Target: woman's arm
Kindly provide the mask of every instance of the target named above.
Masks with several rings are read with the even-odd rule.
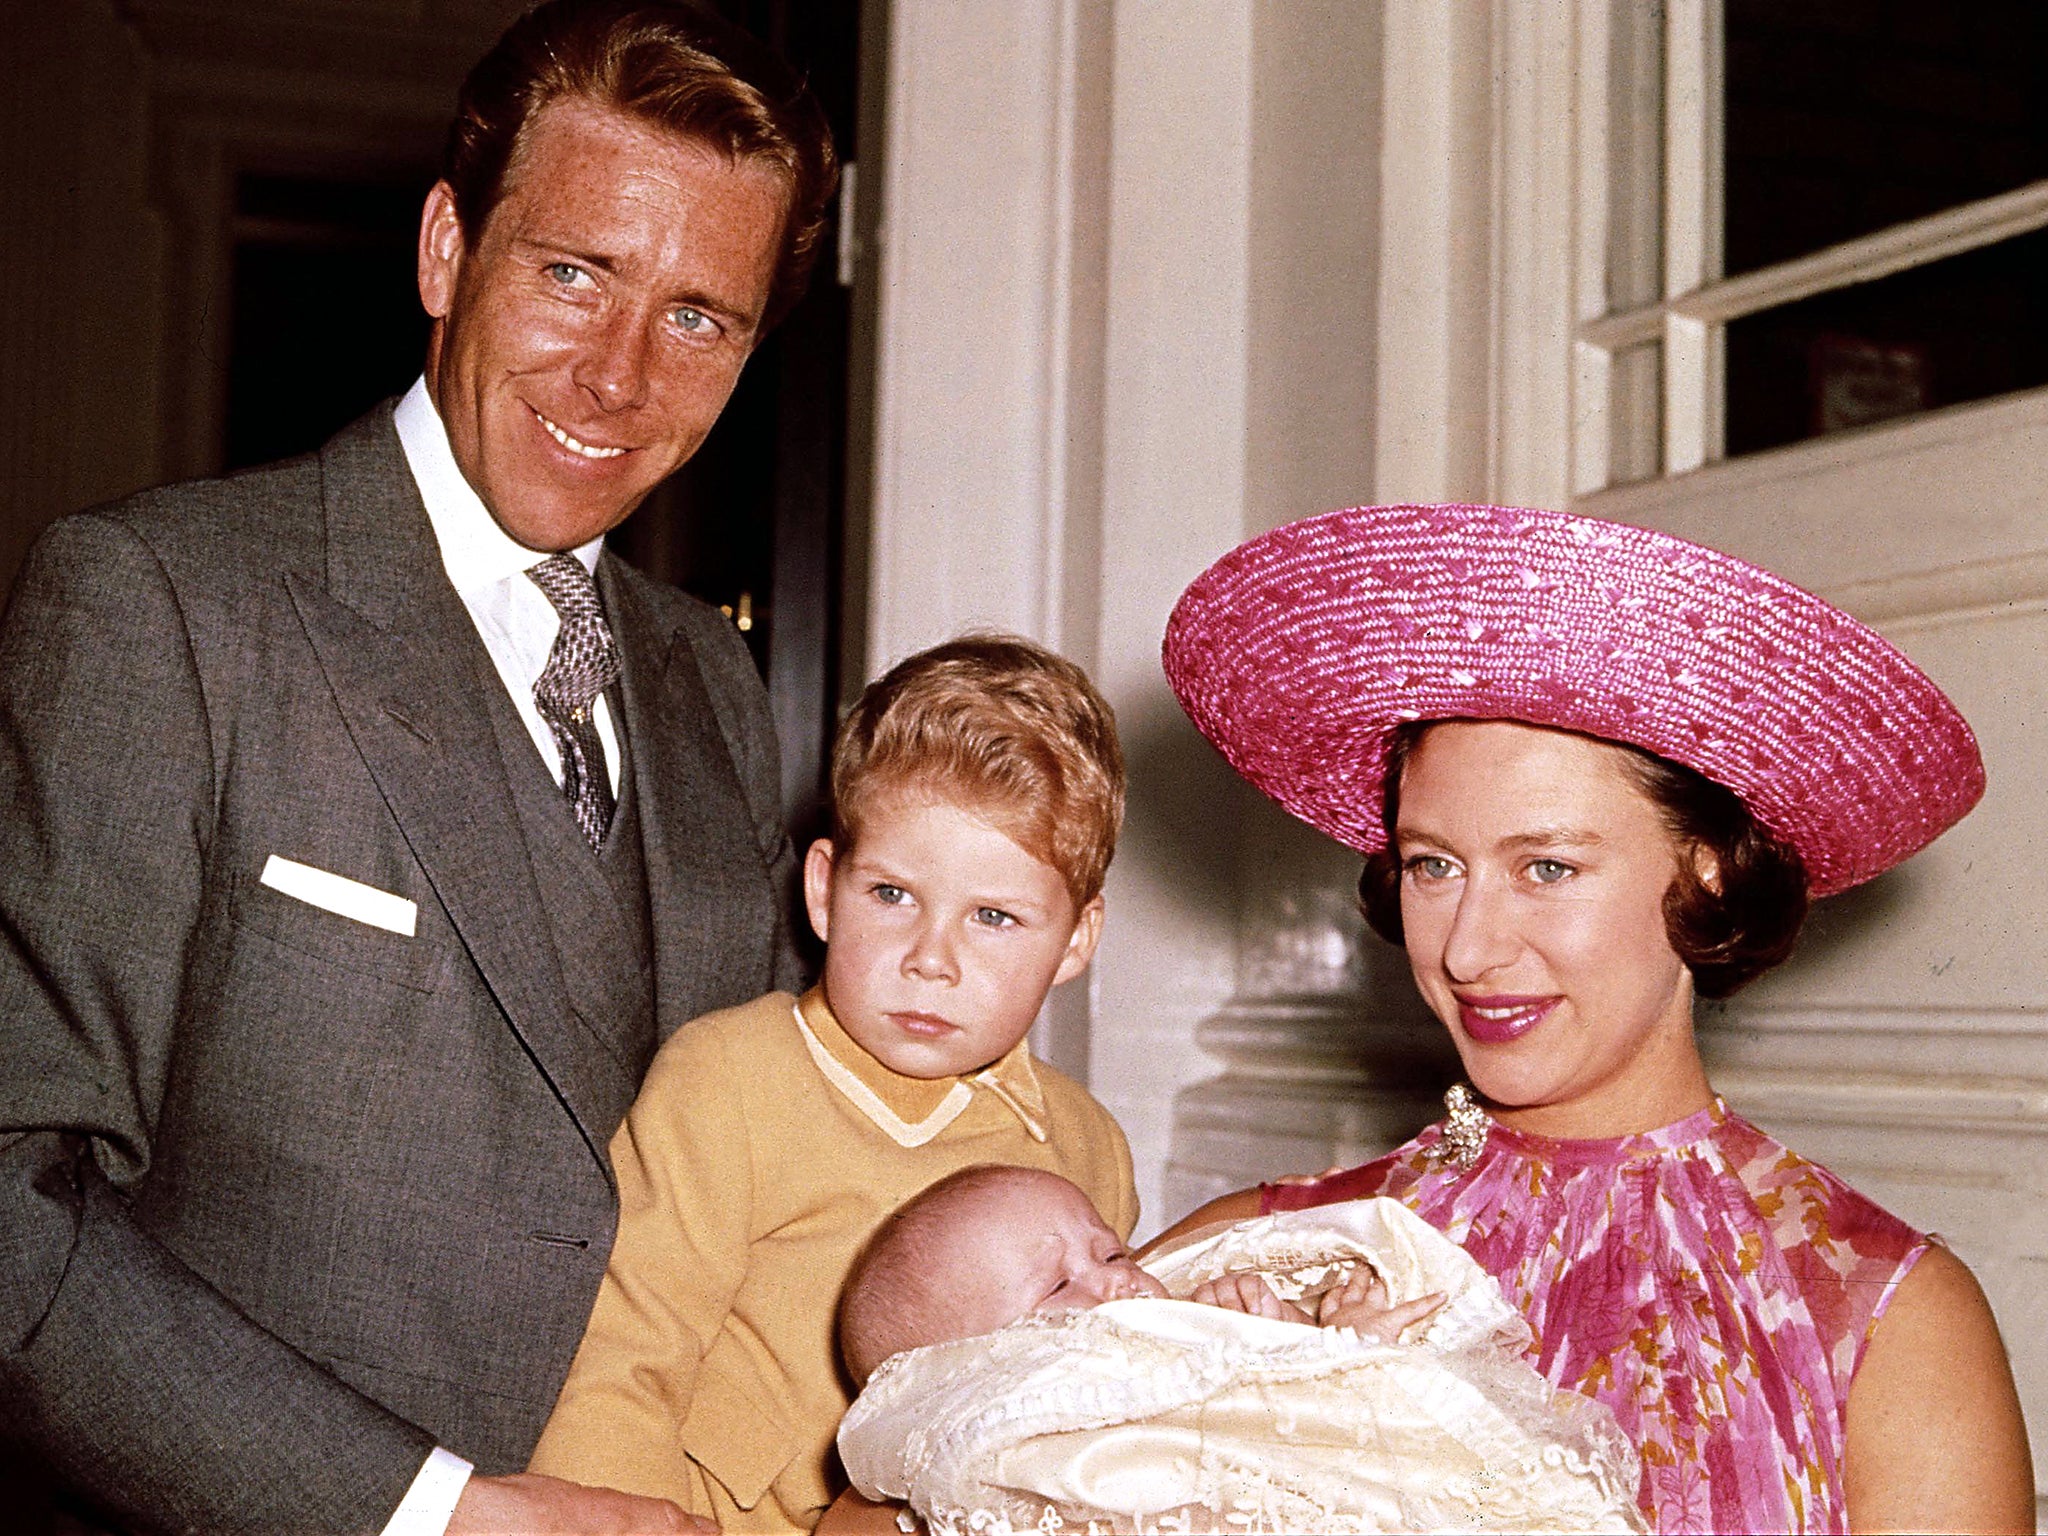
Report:
[[[1183,1241],[1202,1228],[1223,1225],[1260,1215],[1261,1189],[1254,1187],[1220,1197],[1199,1208],[1146,1243],[1136,1256],[1140,1261],[1163,1246]]]
[[[1935,1246],[1916,1263],[1879,1321],[1853,1382],[1848,1406],[1845,1482],[1852,1531],[2034,1532],[2034,1486],[2028,1440],[2007,1354],[1989,1306],[1969,1268],[1944,1248]]]

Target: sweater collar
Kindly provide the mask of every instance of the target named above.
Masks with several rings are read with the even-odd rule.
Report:
[[[902,1146],[915,1148],[933,1139],[964,1112],[976,1091],[989,1093],[1014,1113],[1034,1141],[1047,1140],[1045,1098],[1025,1041],[1021,1040],[1000,1059],[978,1072],[927,1080],[895,1073],[866,1052],[843,1030],[826,1001],[821,987],[814,987],[796,1004],[795,1015],[808,1050],[827,1081],[881,1130]]]

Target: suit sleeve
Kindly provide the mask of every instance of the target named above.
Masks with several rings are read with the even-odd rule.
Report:
[[[691,634],[723,738],[736,768],[752,819],[754,835],[777,900],[778,924],[772,987],[799,995],[807,985],[789,929],[797,908],[797,864],[783,812],[779,749],[769,698],[743,641],[728,624],[716,622],[694,627]]]
[[[61,1479],[124,1523],[142,1531],[379,1530],[432,1449],[432,1437],[375,1405],[256,1324],[141,1228],[129,1198],[150,1172],[152,1137],[184,1024],[184,979],[201,916],[216,789],[208,705],[179,601],[160,563],[137,535],[113,519],[85,516],[61,521],[32,552],[0,629],[0,1421]]]
[[[702,1021],[685,1026],[661,1049],[610,1150],[621,1199],[617,1236],[582,1344],[529,1465],[531,1471],[673,1500],[687,1509],[697,1505],[682,1441],[703,1363],[747,1276],[753,1169],[740,1077],[714,1029]]]

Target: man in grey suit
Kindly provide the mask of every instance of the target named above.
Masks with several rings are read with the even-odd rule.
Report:
[[[780,896],[788,858],[766,700],[743,647],[719,615],[602,554],[600,540],[703,441],[758,338],[800,291],[835,173],[818,107],[747,40],[668,0],[556,0],[517,24],[471,75],[420,231],[420,293],[435,322],[423,381],[307,457],[226,480],[168,488],[58,522],[30,557],[0,635],[0,1424],[97,1519],[145,1531],[682,1530],[674,1507],[522,1474],[603,1275],[617,1213],[606,1148],[659,1041],[685,1019],[794,980]]]

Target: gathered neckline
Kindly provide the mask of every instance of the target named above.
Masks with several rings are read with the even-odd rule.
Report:
[[[1603,1138],[1560,1138],[1514,1129],[1488,1116],[1488,1151],[1496,1146],[1559,1166],[1611,1165],[1660,1156],[1695,1147],[1710,1141],[1730,1117],[1725,1101],[1716,1095],[1710,1104],[1674,1122],[1653,1130]]]

